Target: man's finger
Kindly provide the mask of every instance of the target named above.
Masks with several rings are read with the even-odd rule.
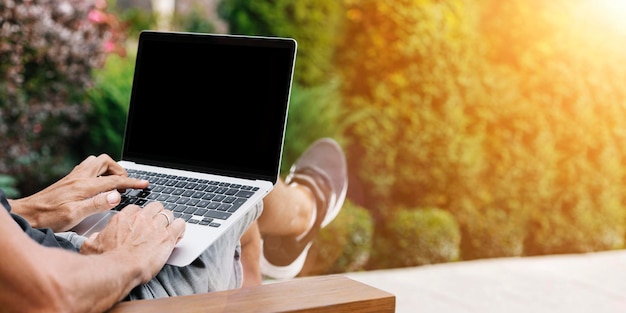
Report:
[[[126,170],[124,169],[107,154],[102,154],[96,157],[96,163],[99,167],[97,170],[98,177],[100,175],[127,175]]]
[[[148,187],[150,183],[146,180],[142,180],[128,177],[115,175],[105,176],[95,177],[88,179],[83,179],[81,187],[86,193],[93,192],[99,192],[103,190],[116,190],[137,189],[144,189]]]
[[[136,205],[132,204],[133,205],[129,205],[125,206],[121,211],[120,209],[120,213],[124,213],[130,216],[138,212],[142,212],[143,211],[142,208]],[[118,214],[117,214],[112,217],[115,218]]]
[[[169,230],[172,235],[176,237],[176,242],[179,242],[184,236],[186,225],[183,219],[177,218],[175,218],[167,229]]]
[[[147,215],[148,216],[153,218],[160,212],[164,210],[164,209],[163,205],[159,202],[150,202],[143,208],[142,213]]]
[[[116,190],[105,192],[106,193],[101,193],[91,198],[91,204],[95,212],[105,211],[113,208],[119,204],[121,200],[121,194]]]

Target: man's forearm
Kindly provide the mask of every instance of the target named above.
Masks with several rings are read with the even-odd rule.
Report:
[[[9,277],[4,273],[0,274],[0,280],[4,281],[8,278],[12,281],[13,285],[0,284],[0,293],[1,303],[8,308],[12,307],[21,312],[36,312],[40,310],[56,312],[103,312],[126,296],[134,287],[142,282],[142,273],[140,269],[135,267],[133,262],[122,255],[110,253],[86,256],[54,248],[35,247],[48,250],[45,255],[47,259],[36,262],[29,261],[21,264],[18,271]],[[29,259],[33,257],[37,260],[40,255],[30,254]]]
[[[66,262],[66,256],[60,260],[63,264],[57,263],[56,267],[61,269],[54,273],[55,278],[63,290],[72,296],[63,304],[66,308],[79,309],[78,312],[102,312],[121,300],[136,286],[148,279],[135,260],[130,260],[127,254],[120,251],[86,256],[71,253],[72,261]]]
[[[0,211],[0,250],[4,252],[0,262],[0,300],[3,312],[37,312],[42,311],[51,312],[100,312],[104,311],[122,299],[133,287],[151,278],[135,259],[136,254],[115,250],[108,251],[100,254],[84,255],[56,248],[49,248],[41,246],[24,234],[6,212]]]

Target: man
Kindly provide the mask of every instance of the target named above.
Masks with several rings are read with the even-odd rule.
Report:
[[[288,267],[306,255],[310,242],[319,229],[332,220],[342,206],[347,185],[343,152],[335,142],[329,139],[322,139],[311,146],[295,164],[284,184],[278,184],[268,197],[286,197],[292,192],[303,194],[309,193],[309,197],[296,197],[305,204],[296,216],[286,218],[274,213],[287,211],[289,202],[285,201],[266,207],[267,218],[259,219],[264,207],[262,202],[224,237],[222,237],[189,266],[179,267],[164,265],[176,243],[184,234],[185,224],[159,203],[151,203],[143,208],[133,205],[127,206],[114,216],[104,230],[95,236],[85,238],[66,231],[92,213],[110,209],[118,205],[121,198],[118,190],[147,188],[148,182],[127,177],[125,170],[108,156],[88,157],[73,169],[67,176],[40,192],[22,199],[8,200],[0,191],[0,202],[5,209],[0,209],[0,244],[4,257],[0,258],[0,301],[3,311],[37,312],[50,311],[102,312],[121,300],[145,299],[223,290],[240,287],[243,281],[240,240],[258,248],[245,255],[256,256],[262,251],[265,258],[274,262],[279,269]],[[259,276],[258,265],[244,260],[244,271]],[[261,247],[260,240],[262,236],[275,244]],[[271,229],[275,229],[265,234],[256,231]]]

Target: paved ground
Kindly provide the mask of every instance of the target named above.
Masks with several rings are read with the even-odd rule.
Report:
[[[482,313],[497,312],[520,312],[583,313],[626,312],[626,250],[585,254],[534,257],[493,259],[460,262],[400,269],[350,273],[345,276],[389,292],[396,295],[397,313],[422,312],[478,312]]]

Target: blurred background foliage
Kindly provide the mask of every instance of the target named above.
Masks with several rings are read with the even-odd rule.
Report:
[[[617,0],[485,0],[480,2],[465,0],[337,0],[261,1],[229,0],[177,1],[169,30],[293,37],[299,44],[283,162],[284,173],[306,147],[319,137],[334,136],[344,147],[348,157],[350,180],[348,199],[336,221],[324,229],[314,244],[302,275],[409,266],[484,258],[586,252],[624,248],[626,232],[626,149],[621,147],[626,135],[626,68],[620,66],[626,59],[626,8]],[[75,8],[71,19],[52,14],[61,26],[66,21],[88,20],[98,31],[75,41],[65,40],[39,44],[65,28],[42,29],[31,16],[23,16],[6,4],[0,4],[1,23],[10,23],[22,30],[0,36],[0,73],[5,78],[0,86],[0,134],[3,156],[0,162],[0,187],[25,195],[55,180],[88,154],[108,153],[118,157],[134,67],[133,49],[140,29],[154,29],[162,16],[150,9],[149,1],[119,1],[77,3],[60,1],[32,1],[53,13],[50,3],[71,3]],[[60,63],[48,51],[71,45],[79,52]],[[109,16],[108,22],[90,19],[89,14],[94,9]],[[80,80],[69,74],[67,64],[80,65]],[[117,49],[102,48],[122,32],[125,42],[115,41]]]
[[[0,165],[0,173],[16,178],[16,191],[26,194],[39,190],[49,179],[65,174],[73,165],[66,160],[76,136],[87,130],[85,115],[91,108],[84,91],[92,86],[91,69],[102,66],[107,53],[113,53],[121,35],[114,31],[109,22],[105,3],[99,5],[81,1],[35,1],[31,2],[13,1],[3,1],[0,5],[0,73],[0,150],[3,156]]]

